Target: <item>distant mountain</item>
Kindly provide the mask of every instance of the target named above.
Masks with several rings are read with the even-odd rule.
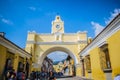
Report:
[[[55,61],[54,60],[53,65],[57,65],[60,61]]]
[[[67,59],[64,59],[60,61],[55,61],[54,60],[53,65],[57,65],[59,62],[63,62]]]

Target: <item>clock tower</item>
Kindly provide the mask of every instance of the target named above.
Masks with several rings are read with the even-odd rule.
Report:
[[[64,23],[61,19],[59,15],[56,16],[54,21],[52,21],[52,29],[51,33],[64,33]]]

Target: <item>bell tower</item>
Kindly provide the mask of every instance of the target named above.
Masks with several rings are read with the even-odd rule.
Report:
[[[54,21],[52,21],[52,29],[51,33],[64,33],[64,23],[61,19],[59,15],[56,16]]]

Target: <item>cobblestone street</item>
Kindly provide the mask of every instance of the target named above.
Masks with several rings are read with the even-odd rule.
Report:
[[[60,78],[56,80],[91,80],[93,79],[88,79],[77,77],[71,77],[67,78]]]

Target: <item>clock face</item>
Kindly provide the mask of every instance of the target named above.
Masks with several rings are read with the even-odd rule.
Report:
[[[60,29],[60,25],[56,25],[56,29],[59,30]]]

